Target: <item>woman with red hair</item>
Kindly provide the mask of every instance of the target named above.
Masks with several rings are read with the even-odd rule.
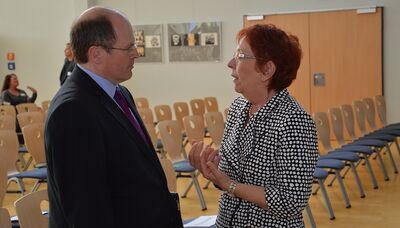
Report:
[[[318,157],[318,152],[316,130],[313,120],[289,94],[287,89],[296,77],[297,71],[300,65],[301,51],[297,37],[288,34],[273,25],[256,25],[242,29],[237,36],[237,47],[233,57],[227,65],[232,71],[233,82],[235,91],[241,94],[230,106],[222,143],[218,151],[206,146],[201,142],[194,142],[190,154],[190,161],[193,166],[200,170],[204,177],[211,181],[219,188],[224,191],[220,199],[219,212],[216,227],[304,227],[302,212],[307,204],[310,195],[314,171]]]

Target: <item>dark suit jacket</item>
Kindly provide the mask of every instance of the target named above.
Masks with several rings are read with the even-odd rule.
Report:
[[[145,132],[150,146],[146,144],[114,101],[84,72],[77,66],[70,77],[58,92],[51,103],[46,122],[45,137],[46,154],[48,166],[48,185],[50,208],[50,224],[51,228],[127,227],[182,227],[177,205],[168,190],[165,176],[144,126],[134,106],[131,95],[123,86],[122,91],[132,110]]]
[[[69,61],[66,57],[64,60],[64,64],[60,74],[60,85],[62,86],[69,75],[67,74],[71,72],[72,72],[76,64],[74,61]]]

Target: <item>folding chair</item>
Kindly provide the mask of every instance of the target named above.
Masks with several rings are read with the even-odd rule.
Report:
[[[173,163],[173,166],[178,178],[181,177],[188,177],[192,179],[192,181],[183,195],[182,198],[186,197],[186,194],[189,190],[190,186],[194,185],[198,195],[201,205],[202,210],[207,210],[206,205],[197,177],[196,169],[190,165],[189,161],[183,158],[182,153],[182,130],[179,125],[178,121],[174,120],[168,120],[159,122],[158,126],[162,142],[163,142],[164,148]]]

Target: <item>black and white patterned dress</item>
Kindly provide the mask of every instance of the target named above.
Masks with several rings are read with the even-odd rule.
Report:
[[[250,102],[242,97],[237,98],[230,107],[225,131],[219,153],[223,157],[218,168],[237,182],[265,187],[265,198],[269,209],[265,210],[253,203],[237,198],[233,198],[225,192],[220,196],[219,211],[216,227],[304,227],[302,212],[308,201],[311,191],[312,178],[318,156],[318,150],[316,130],[313,120],[289,94],[286,89],[277,94],[263,107],[247,121]]]

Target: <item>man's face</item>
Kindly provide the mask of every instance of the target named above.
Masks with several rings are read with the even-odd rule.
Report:
[[[107,53],[103,68],[104,74],[107,78],[115,83],[120,83],[130,79],[132,75],[132,71],[134,66],[134,59],[139,57],[135,44],[135,40],[132,27],[128,21],[121,17],[112,17],[111,19],[116,35],[117,41],[113,44],[113,48],[119,48],[117,49],[112,49]],[[126,49],[124,50],[117,50],[119,49]]]
[[[72,49],[70,43],[67,43],[65,48],[64,51],[65,57],[69,59],[73,58],[73,54]]]

